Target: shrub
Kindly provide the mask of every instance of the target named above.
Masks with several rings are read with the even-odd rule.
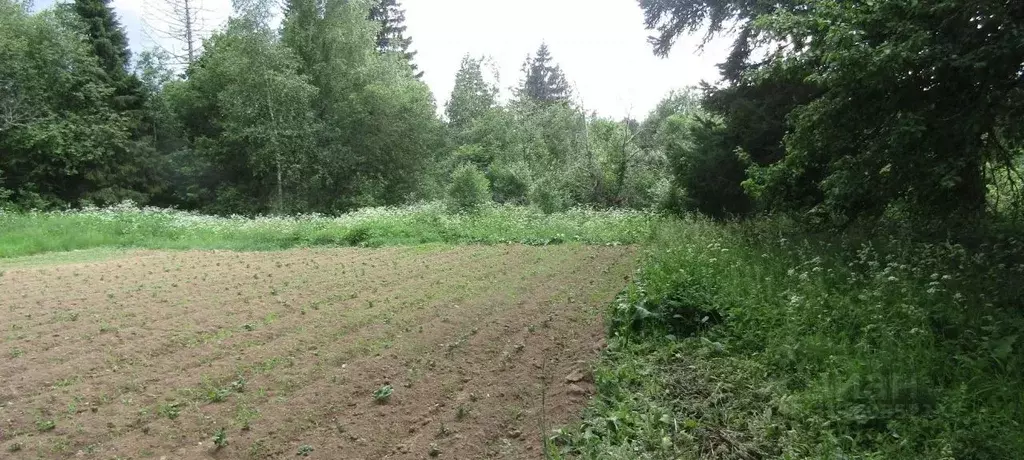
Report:
[[[499,203],[518,204],[526,204],[530,188],[530,173],[529,166],[523,162],[516,162],[504,165],[492,165],[489,172],[491,178],[493,197],[495,201]]]
[[[746,177],[745,166],[729,141],[725,127],[720,121],[705,117],[675,116],[666,120],[661,139],[673,173],[676,184],[686,192],[684,207],[718,218],[747,214],[752,210],[752,202],[741,185]]]
[[[448,191],[448,209],[452,212],[473,212],[490,201],[490,184],[487,178],[477,167],[470,164],[464,164],[456,169],[452,175],[452,181]]]

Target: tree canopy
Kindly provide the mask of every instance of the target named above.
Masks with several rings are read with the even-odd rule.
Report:
[[[1013,158],[1020,155],[1021,125],[1012,121],[1022,110],[1024,48],[1021,41],[1024,7],[1019,2],[950,0],[928,3],[892,1],[837,2],[829,0],[765,2],[641,0],[648,27],[658,32],[652,39],[655,53],[666,55],[678,35],[705,27],[709,38],[734,23],[738,36],[729,59],[721,65],[725,84],[705,89],[704,107],[724,119],[728,148],[738,149],[750,166],[744,187],[766,208],[801,211],[819,221],[843,225],[856,220],[899,211],[928,221],[977,222],[987,206],[986,176],[990,170],[1013,165]]]

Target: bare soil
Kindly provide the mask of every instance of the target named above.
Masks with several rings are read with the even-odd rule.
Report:
[[[588,363],[598,355],[603,339],[602,311],[630,278],[635,251],[628,247],[561,246],[533,247],[511,245],[374,249],[301,249],[267,253],[134,251],[105,261],[17,267],[0,275],[0,458],[293,458],[300,455],[322,459],[442,458],[542,458],[542,433],[575,420],[592,389]],[[373,392],[387,384],[394,389],[387,401],[376,401]],[[212,438],[222,428],[227,445],[216,447]]]

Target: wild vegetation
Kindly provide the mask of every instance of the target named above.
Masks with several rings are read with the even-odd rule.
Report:
[[[903,239],[808,234],[800,225],[780,218],[722,225],[703,218],[692,217],[658,226],[644,256],[638,279],[609,309],[610,348],[594,373],[598,394],[581,427],[561,431],[550,450],[560,456],[591,458],[1013,458],[1024,445],[1021,392],[1024,366],[1019,349],[1024,323],[1020,310],[1023,241],[1018,237],[995,238],[976,247],[947,242],[909,243]]]
[[[529,56],[509,98],[483,56],[465,55],[442,111],[421,79],[398,2],[287,0],[280,29],[270,26],[276,11],[268,1],[236,2],[234,16],[182,65],[154,50],[132,59],[124,33],[106,0],[79,0],[37,13],[15,0],[0,0],[0,260],[14,271],[47,260],[41,253],[96,248],[275,250],[321,246],[432,246],[400,250],[438,251],[451,245],[478,244],[477,251],[529,251],[546,275],[584,261],[565,254],[599,245],[636,247],[640,267],[605,314],[608,346],[593,369],[568,375],[576,397],[597,389],[582,421],[537,436],[548,458],[862,458],[979,459],[1016,458],[1024,448],[1024,313],[1021,308],[1024,267],[1024,3],[1001,0],[873,1],[795,0],[639,0],[655,54],[666,56],[683,33],[734,39],[719,81],[670,92],[643,120],[602,118],[583,104],[546,43]],[[404,388],[377,381],[360,386],[358,397],[380,412],[402,405]],[[195,432],[231,453],[250,418],[235,429],[206,424]],[[61,433],[61,418],[42,410],[20,426],[43,437]],[[444,456],[450,452],[451,427],[443,423],[415,455]],[[240,392],[223,381],[196,394],[212,403]],[[476,393],[470,392],[452,416],[457,423],[473,420]],[[155,414],[174,421],[186,407],[175,401],[154,402]],[[459,331],[443,344],[445,357],[477,340]],[[553,261],[520,245],[558,245]],[[549,322],[513,315],[529,335]],[[9,346],[10,361],[32,356],[22,343]],[[504,441],[524,440],[522,430],[502,426]],[[287,454],[312,455],[313,444],[289,446]],[[508,343],[501,363],[530,346]],[[58,311],[53,321],[75,320],[77,312]],[[11,453],[29,446],[21,438],[7,445]],[[250,333],[261,326],[252,320],[239,327]],[[574,292],[550,301],[574,303]]]
[[[452,244],[501,244],[512,243],[534,245],[569,243],[621,245],[636,244],[643,241],[660,218],[645,212],[624,210],[597,211],[585,209],[576,209],[549,215],[532,208],[508,205],[479,208],[472,214],[450,214],[444,203],[429,203],[424,205],[390,208],[369,208],[335,217],[321,215],[269,216],[251,218],[239,216],[221,217],[156,208],[139,209],[131,206],[70,211],[0,214],[0,258],[22,256],[51,252],[108,247],[124,248],[268,250],[318,246],[355,246],[372,247],[437,243]]]

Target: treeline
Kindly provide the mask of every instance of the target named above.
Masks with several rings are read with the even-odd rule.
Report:
[[[249,214],[311,212],[338,213],[365,206],[390,205],[449,197],[461,209],[491,201],[537,205],[550,212],[576,205],[650,207],[669,189],[661,152],[640,145],[642,128],[638,122],[597,119],[574,101],[567,79],[543,44],[528,61],[512,100],[502,104],[496,80],[486,78],[480,59],[465,57],[443,118],[414,63],[403,23],[404,14],[397,2],[287,0],[281,26],[271,27],[275,4],[264,0],[236,2],[229,22],[203,41],[202,51],[181,67],[159,51],[147,51],[133,60],[124,31],[107,0],[80,0],[33,14],[23,2],[0,1],[0,205],[15,209],[46,209],[119,203],[123,200],[223,214]]]
[[[689,209],[724,218],[781,211],[833,229],[861,222],[896,222],[936,230],[974,226],[991,215],[1022,217],[1021,159],[1024,142],[1024,3],[999,1],[871,2],[696,0],[640,0],[657,54],[667,54],[680,34],[704,30],[708,39],[735,28],[735,41],[717,84],[670,94],[643,121],[599,119],[576,96],[544,44],[528,59],[511,98],[504,99],[483,58],[465,56],[442,115],[415,65],[397,1],[286,0],[280,28],[269,24],[277,12],[267,0],[238,1],[228,23],[203,42],[202,52],[182,69],[154,51],[132,59],[123,29],[106,0],[80,0],[32,15],[24,3],[0,0],[0,202],[7,208],[26,209],[112,204],[124,200],[224,214],[315,212],[338,213],[360,207],[446,198],[459,210],[489,202],[529,204],[551,212],[573,206]]]
[[[143,53],[134,69],[124,32],[107,0],[80,0],[32,15],[25,5],[3,0],[0,12],[0,82],[6,87],[0,102],[6,115],[0,129],[0,185],[5,200],[25,209],[114,203],[125,199],[161,206],[176,206],[216,213],[250,213],[309,211],[340,211],[364,204],[399,203],[427,190],[428,176],[445,142],[429,89],[415,77],[399,26],[383,27],[394,9],[357,2],[287,1],[283,25],[277,31],[269,25],[274,12],[269,1],[238,2],[228,24],[204,40],[201,54],[181,70],[155,52]]]

